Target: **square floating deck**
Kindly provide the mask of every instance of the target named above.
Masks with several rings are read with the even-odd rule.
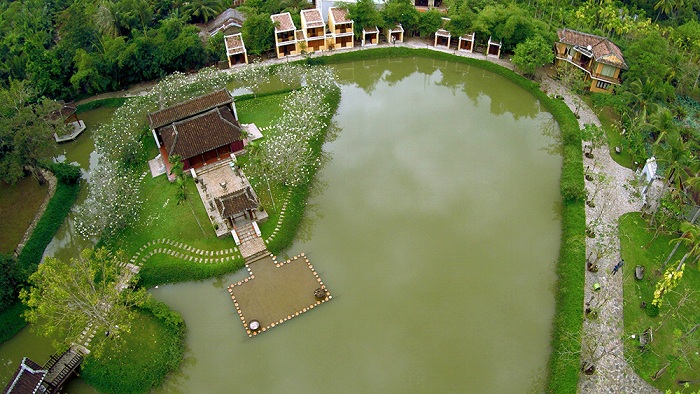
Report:
[[[311,310],[332,298],[322,281],[305,255],[302,253],[285,262],[278,263],[269,256],[246,266],[250,273],[249,277],[231,285],[227,288],[249,338],[254,336]],[[257,330],[252,330],[249,325],[252,320],[258,321],[261,327]],[[325,293],[325,297],[318,299],[315,293],[320,287]]]

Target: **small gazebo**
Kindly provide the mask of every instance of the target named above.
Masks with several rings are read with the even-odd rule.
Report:
[[[502,42],[497,42],[492,40],[492,37],[489,37],[487,48],[487,56],[489,56],[499,58],[501,50]]]
[[[435,36],[434,46],[437,47],[443,47],[448,48],[450,47],[451,37],[451,33],[445,29],[441,28],[436,31]]]
[[[224,36],[228,62],[230,67],[236,64],[247,64],[248,62],[247,52],[244,45],[241,32],[236,34]]]
[[[472,53],[474,48],[474,41],[475,33],[470,33],[472,34],[466,34],[459,37],[458,48],[458,50],[467,52]]]
[[[362,46],[377,45],[379,41],[379,29],[375,26],[373,27],[369,27],[363,28],[362,37]]]
[[[403,42],[404,34],[404,30],[401,24],[397,24],[397,25],[391,28],[386,28],[385,32],[385,36],[386,36],[390,43]]]
[[[251,220],[256,220],[256,214],[259,204],[249,186],[244,188],[222,196],[215,199],[216,206],[222,218],[227,221],[230,228],[235,224],[236,219]]]

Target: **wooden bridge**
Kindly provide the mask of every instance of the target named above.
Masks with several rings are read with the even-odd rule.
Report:
[[[63,353],[51,355],[48,361],[42,366],[38,364],[25,356],[22,361],[16,372],[5,388],[4,394],[15,393],[21,394],[42,392],[43,393],[58,393],[65,383],[76,371],[80,365],[85,354],[90,352],[80,345],[75,345]]]

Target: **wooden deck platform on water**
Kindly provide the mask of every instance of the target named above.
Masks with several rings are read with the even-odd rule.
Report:
[[[318,275],[306,256],[302,253],[289,260],[279,263],[269,256],[252,263],[245,265],[251,276],[229,286],[228,290],[238,314],[249,337],[255,336],[289,320],[311,310],[332,298],[330,293]],[[249,325],[252,320],[257,320],[261,327],[257,330],[252,330]],[[325,293],[325,297],[317,298],[315,293],[319,288]]]
[[[73,129],[70,133],[58,136],[55,132],[54,137],[57,143],[61,143],[68,142],[75,140],[86,128],[85,123],[81,120],[79,120],[71,123]]]

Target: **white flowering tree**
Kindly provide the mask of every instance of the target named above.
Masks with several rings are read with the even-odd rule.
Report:
[[[292,92],[282,106],[283,113],[274,126],[274,130],[257,151],[252,152],[253,159],[246,170],[260,177],[262,172],[271,182],[290,187],[294,187],[309,182],[314,169],[320,165],[320,158],[312,149],[311,143],[319,138],[326,127],[331,108],[324,100],[331,89],[339,89],[334,75],[330,69],[321,67],[283,66],[277,70],[277,75],[287,79],[285,83],[292,84],[298,82],[302,84],[301,88]],[[293,72],[299,79],[290,79]]]
[[[148,113],[224,87],[231,79],[231,75],[212,68],[206,68],[195,74],[187,75],[180,73],[175,73],[165,78],[145,95],[131,98],[115,112],[110,123],[104,124],[95,131],[95,149],[99,156],[97,168],[90,175],[88,195],[85,202],[77,209],[77,229],[84,237],[95,237],[108,236],[132,224],[137,220],[141,203],[140,197],[141,175],[145,159],[143,141],[150,134],[147,121]]]
[[[270,80],[271,71],[269,67],[257,60],[249,64],[244,67],[240,68],[237,72],[233,74],[235,81],[242,86],[251,90],[256,98],[262,84],[267,84]]]

